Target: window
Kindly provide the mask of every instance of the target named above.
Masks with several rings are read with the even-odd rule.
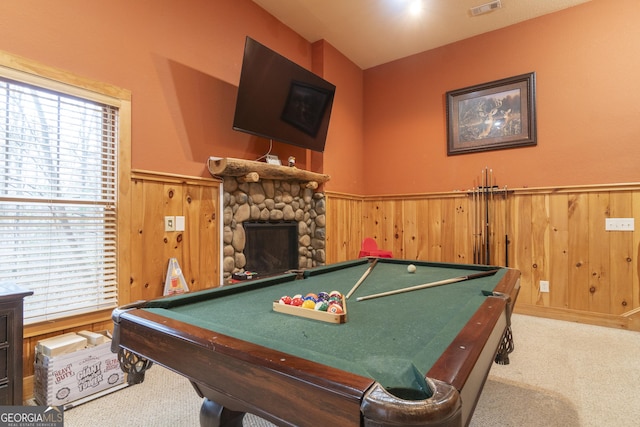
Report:
[[[117,232],[119,112],[118,106],[94,100],[90,92],[73,88],[69,93],[50,89],[51,84],[38,85],[4,77],[0,69],[0,281],[8,281],[34,291],[34,295],[25,299],[25,324],[49,320],[116,307],[118,275],[117,260]],[[64,89],[65,85],[53,84]]]

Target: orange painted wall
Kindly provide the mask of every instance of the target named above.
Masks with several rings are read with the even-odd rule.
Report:
[[[640,104],[637,99],[640,88],[640,3],[636,0],[594,0],[582,5],[366,70],[364,74],[364,157],[367,167],[377,172],[366,176],[365,194],[391,194],[470,189],[485,167],[492,168],[499,186],[528,187],[635,182],[640,181]],[[533,71],[537,73],[538,146],[453,156],[446,155],[446,92]]]
[[[186,2],[171,0],[113,0],[107,3],[82,0],[23,0],[0,2],[0,49],[21,56],[86,77],[132,90],[132,168],[193,176],[210,176],[204,164],[210,155],[255,159],[268,152],[269,141],[231,130],[245,39],[248,35],[308,69],[313,67],[316,48],[249,0],[190,0]],[[350,100],[338,95],[330,138],[340,139],[342,123],[349,122],[352,108],[361,111],[362,93],[354,92]],[[354,65],[336,52],[330,45],[324,44],[318,52],[338,62],[322,65],[333,79],[350,82]],[[310,156],[306,150],[274,142],[273,153],[285,159],[294,154],[300,168],[322,168],[322,156]],[[345,132],[358,138],[359,128]],[[346,67],[350,75],[342,76],[341,67]],[[362,85],[362,75],[356,84]]]
[[[325,172],[331,176],[331,180],[325,185],[327,189],[358,194],[363,194],[364,190],[363,173],[364,164],[363,159],[363,84],[363,71],[349,60],[332,46],[324,41],[320,41],[314,44],[319,54],[314,54],[314,59],[322,57],[321,69],[315,71],[329,81],[336,85],[336,91],[323,163]]]
[[[640,6],[636,0],[597,0],[544,17],[362,71],[327,42],[309,43],[249,0],[191,0],[187,3],[168,0],[89,2],[82,0],[26,0],[0,2],[0,49],[78,74],[132,90],[133,102],[132,168],[207,177],[206,160],[211,155],[254,159],[268,151],[268,141],[230,130],[245,37],[251,36],[303,66],[316,71],[338,87],[324,156],[276,142],[273,152],[284,159],[294,154],[300,167],[331,174],[327,189],[358,194],[395,194],[471,188],[484,167],[492,168],[499,185],[512,187],[634,182],[640,177],[635,164],[640,155],[640,107],[634,98],[640,86],[636,71],[640,69],[640,26],[635,25]],[[537,72],[538,146],[448,157],[446,151],[445,92],[531,71]]]

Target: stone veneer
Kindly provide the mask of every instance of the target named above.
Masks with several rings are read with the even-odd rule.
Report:
[[[235,177],[225,176],[223,183],[223,278],[228,281],[233,273],[243,272],[247,261],[244,254],[246,239],[243,225],[244,221],[275,221],[282,222],[293,221],[297,222],[298,238],[298,264],[297,268],[301,269],[324,265],[326,261],[325,251],[326,229],[326,203],[324,193],[305,187],[303,182],[265,179],[254,183],[246,183]]]

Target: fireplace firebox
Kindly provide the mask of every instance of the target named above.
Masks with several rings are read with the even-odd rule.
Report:
[[[288,270],[298,268],[297,222],[293,221],[265,222],[248,221],[243,223],[246,237],[246,244],[244,252],[246,257],[246,270],[264,276],[282,273]]]

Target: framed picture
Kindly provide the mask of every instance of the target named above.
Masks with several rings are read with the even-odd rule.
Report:
[[[286,122],[290,124],[309,135],[315,138],[319,128],[331,95],[329,91],[322,88],[305,83],[294,81],[291,84],[289,92],[281,118]]]
[[[453,155],[484,151],[536,145],[535,73],[529,73],[487,83],[447,92],[446,96],[447,110],[447,155]]]

